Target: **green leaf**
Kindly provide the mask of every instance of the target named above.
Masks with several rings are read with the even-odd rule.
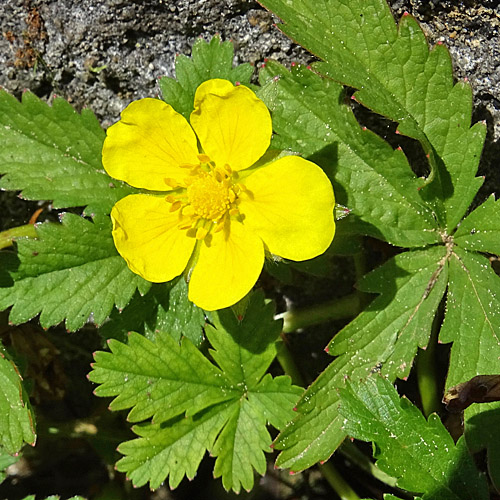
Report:
[[[496,402],[487,404],[473,405],[466,409],[465,414],[466,419],[464,436],[468,447],[471,453],[476,454],[483,450],[487,451],[488,469],[489,475],[492,482],[497,491],[500,490],[500,403]]]
[[[34,419],[27,395],[23,386],[21,377],[14,363],[9,359],[3,347],[0,347],[0,410],[2,417],[0,420],[0,446],[2,453],[2,459],[3,469],[8,465],[9,459],[5,456],[5,452],[9,454],[17,453],[21,448],[25,442],[29,444],[34,445],[36,438]]]
[[[294,405],[302,390],[291,385],[289,377],[273,377],[265,374],[276,354],[275,342],[281,330],[281,323],[273,320],[274,310],[272,304],[265,304],[262,294],[257,293],[252,296],[242,321],[229,308],[213,314],[213,326],[207,324],[206,333],[213,349],[210,354],[217,365],[208,360],[188,339],[183,338],[180,346],[169,334],[157,335],[154,342],[136,333],[130,333],[128,346],[112,339],[109,343],[111,353],[99,352],[95,355],[96,362],[88,378],[101,385],[95,390],[98,396],[116,396],[109,407],[114,410],[131,408],[128,418],[136,422],[153,417],[153,421],[133,428],[140,438],[122,444],[118,450],[127,455],[118,462],[117,468],[127,473],[137,486],[149,481],[151,488],[157,488],[169,475],[169,483],[172,488],[178,485],[184,475],[192,478],[206,449],[217,457],[214,473],[216,477],[222,476],[223,487],[239,492],[242,487],[248,490],[253,486],[253,469],[262,474],[265,470],[264,451],[270,452],[271,439],[265,423],[281,428],[292,418]]]
[[[424,493],[423,499],[450,500],[489,499],[488,488],[484,478],[475,467],[462,438],[456,445],[437,415],[433,413],[427,421],[416,407],[405,398],[400,399],[396,390],[389,381],[378,375],[374,375],[363,381],[348,383],[345,388],[340,390],[341,405],[339,410],[344,419],[344,429],[349,436],[365,441],[373,441],[375,445],[374,455],[380,469],[398,478],[398,486],[410,491]]]
[[[216,403],[226,401],[239,394],[238,388],[233,388],[223,372],[202,355],[188,339],[184,338],[180,345],[166,333],[154,343],[133,331],[129,336],[128,344],[123,344],[113,339],[109,341],[110,352],[98,352],[95,356],[96,363],[91,376],[92,381],[101,384],[95,391],[96,395],[104,397],[117,396],[110,405],[111,410],[115,411],[132,408],[127,418],[134,423],[153,417],[153,421],[159,423],[187,412],[192,415]],[[225,387],[226,391],[221,391],[221,386]]]
[[[208,43],[199,38],[193,46],[191,58],[180,54],[176,59],[176,79],[163,77],[159,80],[159,84],[163,99],[188,120],[193,109],[194,97],[196,90],[200,84],[209,79],[218,78],[229,80],[233,83],[238,82],[248,86],[253,72],[253,67],[247,63],[233,68],[234,49],[232,42],[221,42],[219,37],[215,36]]]
[[[440,334],[440,340],[445,343],[453,342],[451,353],[450,364],[446,386],[450,387],[466,381],[477,375],[497,374],[499,372],[498,361],[500,357],[500,317],[498,313],[500,309],[500,279],[491,268],[490,262],[483,256],[466,251],[456,246],[449,262],[449,281],[447,299],[446,315]]]
[[[343,419],[338,412],[338,389],[344,385],[346,377],[357,379],[365,377],[373,370],[380,370],[391,379],[406,376],[409,372],[417,347],[424,347],[428,341],[434,316],[446,288],[447,272],[445,264],[446,249],[438,246],[424,251],[416,251],[400,254],[365,277],[359,286],[363,291],[381,294],[355,319],[334,338],[329,347],[329,352],[337,357],[305,392],[297,407],[298,417],[288,425],[278,437],[274,448],[282,450],[276,462],[278,466],[298,471],[311,466],[317,462],[328,459],[346,436],[342,428]]]
[[[108,316],[114,305],[120,308],[125,307],[137,289],[144,294],[149,288],[151,284],[129,270],[123,258],[117,253],[111,235],[111,222],[108,216],[96,217],[93,223],[76,215],[68,213],[62,217],[62,224],[46,223],[37,227],[38,240],[18,240],[18,255],[19,261],[17,268],[7,267],[9,279],[4,276],[4,282],[0,288],[0,310],[13,306],[8,319],[15,324],[23,323],[40,313],[40,322],[44,329],[64,321],[67,329],[72,331],[82,327],[89,318],[96,324],[102,323]],[[5,253],[1,255],[5,261],[12,261],[12,256]]]
[[[422,183],[412,171],[402,151],[395,150],[373,132],[361,128],[348,105],[344,103],[342,87],[302,67],[293,68],[291,73],[276,63],[269,62],[261,73],[262,90],[259,95],[273,112],[273,127],[277,135],[274,140],[274,147],[299,151],[323,167],[332,179],[337,201],[351,210],[351,214],[338,225],[345,231],[369,235],[403,247],[417,247],[441,241],[432,207],[428,206],[422,198],[419,189]]]
[[[104,338],[115,338],[121,341],[126,341],[128,332],[135,331],[143,334],[153,342],[157,335],[167,333],[178,342],[182,336],[187,337],[194,345],[199,346],[203,339],[203,327],[205,323],[205,316],[204,312],[188,300],[188,287],[182,276],[167,283],[153,284],[149,292],[145,296],[137,292],[123,311],[113,310],[108,321],[98,330]]]
[[[461,223],[454,236],[454,242],[461,247],[468,250],[492,253],[500,256],[500,204],[495,201],[494,195],[492,195],[486,201],[467,216]]]
[[[445,47],[439,43],[430,51],[422,31],[413,17],[405,14],[397,27],[385,0],[299,0],[292,2],[284,0],[264,0],[263,4],[284,21],[279,28],[322,60],[314,67],[327,76],[358,90],[353,96],[356,100],[377,112],[399,123],[398,131],[420,141],[425,152],[429,157],[431,172],[428,182],[435,176],[434,187],[429,186],[431,196],[444,200],[447,231],[453,230],[467,210],[482,182],[482,178],[475,178],[486,129],[483,124],[477,124],[470,128],[472,104],[471,86],[463,82],[454,84],[450,57]],[[437,205],[439,217],[442,209]]]
[[[136,487],[142,486],[149,481],[152,489],[158,488],[168,475],[168,484],[171,489],[176,488],[185,476],[189,479],[193,479],[206,450],[212,446],[218,434],[228,420],[233,404],[226,402],[199,413],[193,417],[180,416],[171,421],[160,424],[143,424],[134,426],[133,430],[140,438],[122,443],[117,450],[126,455],[117,462],[117,470],[125,472]]]
[[[28,199],[41,200],[51,200],[55,208],[86,206],[85,214],[108,214],[114,203],[135,190],[122,182],[110,178],[103,169],[101,161],[101,151],[105,135],[94,115],[90,110],[83,110],[80,115],[62,98],[55,99],[51,108],[28,91],[23,95],[22,103],[5,92],[0,90],[0,141],[3,145],[0,149],[0,174],[5,174],[0,180],[0,189],[11,190],[22,190],[22,196]]]

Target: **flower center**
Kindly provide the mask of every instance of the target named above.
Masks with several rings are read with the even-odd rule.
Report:
[[[188,186],[187,191],[188,202],[191,206],[195,215],[205,219],[216,220],[225,214],[229,210],[232,200],[230,198],[230,188],[227,182],[220,182],[210,173],[201,172],[196,180],[192,184]]]
[[[200,165],[181,165],[188,170],[188,175],[182,183],[186,188],[173,179],[166,178],[165,183],[173,189],[182,189],[176,194],[171,194],[166,197],[166,201],[171,204],[170,211],[179,213],[179,228],[187,231],[187,236],[194,237],[199,240],[205,239],[212,229],[217,232],[223,229],[229,221],[230,216],[235,216],[239,214],[237,206],[239,193],[245,189],[241,184],[233,184],[233,174],[229,166],[219,167],[214,164],[207,155],[199,155]]]

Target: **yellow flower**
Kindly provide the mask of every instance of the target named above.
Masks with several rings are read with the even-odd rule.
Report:
[[[110,176],[153,193],[130,195],[117,202],[111,212],[115,246],[132,271],[151,282],[167,282],[187,271],[189,275],[189,299],[204,310],[215,310],[233,305],[247,294],[256,282],[263,267],[265,252],[296,261],[310,259],[324,252],[331,243],[335,231],[333,190],[328,178],[318,166],[298,156],[286,156],[271,162],[256,164],[269,147],[272,131],[271,117],[264,103],[247,87],[234,85],[227,80],[213,79],[203,83],[196,91],[190,123],[169,105],[158,99],[145,98],[131,103],[122,113],[121,120],[108,129],[103,149],[103,165]]]

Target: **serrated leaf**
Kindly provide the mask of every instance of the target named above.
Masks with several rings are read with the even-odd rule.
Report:
[[[397,27],[385,0],[299,0],[292,2],[284,0],[263,0],[263,4],[284,21],[280,27],[286,34],[324,61],[315,65],[319,71],[343,84],[359,89],[353,96],[362,104],[399,123],[399,132],[419,140],[429,157],[431,175],[436,177],[433,187],[426,188],[444,201],[447,230],[451,231],[464,215],[483,181],[475,176],[485,135],[485,125],[477,124],[470,128],[472,103],[470,85],[463,82],[454,84],[450,57],[444,46],[438,43],[431,51],[422,31],[412,16],[404,15]]]
[[[266,428],[266,423],[281,427],[293,417],[292,408],[302,390],[291,385],[289,378],[264,375],[276,354],[275,341],[281,329],[281,323],[273,320],[274,307],[265,304],[261,293],[252,295],[242,321],[229,308],[213,314],[214,326],[206,325],[207,336],[214,349],[211,353],[218,366],[212,363],[184,337],[180,345],[169,335],[156,335],[155,343],[136,333],[130,333],[128,346],[114,340],[110,340],[111,353],[100,352],[95,354],[96,362],[88,378],[101,385],[95,390],[99,396],[116,396],[110,407],[114,410],[130,408],[129,420],[138,421],[153,417],[155,424],[137,427],[140,438],[121,445],[120,450],[128,455],[119,462],[120,469],[130,474],[135,484],[143,484],[148,481],[154,489],[170,474],[171,485],[176,485],[186,473],[191,478],[206,448],[216,457],[215,475],[221,476],[224,488],[240,491],[241,487],[249,490],[253,484],[253,470],[263,474],[265,467],[264,451],[270,452],[271,438]],[[211,421],[209,437],[205,426],[207,419]],[[199,436],[203,436],[203,447],[199,446]]]
[[[149,340],[154,340],[157,335],[168,334],[178,342],[182,336],[188,337],[194,345],[199,346],[203,339],[203,327],[205,323],[205,313],[188,299],[187,284],[182,276],[170,282],[159,284],[153,284],[149,292],[143,296],[137,292],[123,311],[113,310],[108,321],[98,330],[104,338],[115,338],[121,341],[126,341],[128,332],[133,331],[144,334]]]
[[[355,379],[366,377],[372,370],[380,370],[391,379],[408,375],[417,346],[424,347],[428,341],[434,316],[445,291],[447,278],[445,247],[432,247],[427,250],[403,253],[390,260],[380,268],[367,275],[360,285],[361,290],[380,294],[359,316],[342,330],[332,341],[328,349],[331,354],[338,356],[305,392],[297,407],[298,416],[280,433],[274,447],[282,451],[275,463],[279,466],[297,471],[307,468],[319,461],[328,459],[346,436],[342,428],[342,419],[338,412],[338,388],[343,387],[346,376]]]
[[[144,294],[149,288],[151,284],[130,271],[122,257],[117,253],[111,235],[111,220],[105,216],[95,218],[93,223],[76,215],[68,213],[62,217],[62,224],[47,223],[37,226],[38,239],[18,241],[18,256],[19,262],[16,268],[8,267],[2,271],[10,276],[10,284],[4,275],[4,282],[0,288],[0,311],[12,306],[8,319],[15,324],[23,323],[40,313],[40,322],[44,329],[64,321],[67,329],[71,331],[81,328],[90,317],[98,325],[105,320],[115,305],[120,308],[125,307],[137,289]],[[2,254],[4,261],[11,261],[13,257],[8,254]]]
[[[149,481],[152,489],[158,488],[168,475],[169,488],[173,489],[177,487],[185,475],[192,480],[207,449],[211,447],[220,431],[226,422],[232,408],[231,403],[221,403],[193,417],[187,417],[180,416],[173,421],[162,424],[145,424],[134,426],[133,430],[140,438],[120,444],[118,451],[126,455],[117,462],[117,470],[125,472],[137,487],[142,486]]]
[[[101,162],[101,151],[105,135],[94,115],[90,110],[84,110],[79,115],[64,99],[56,98],[51,107],[29,92],[23,93],[22,103],[2,90],[0,93],[0,174],[4,174],[0,181],[0,189],[13,190],[21,190],[24,198],[38,200],[51,200],[55,208],[86,206],[85,214],[108,214],[115,202],[136,190],[121,182],[110,178],[103,169]]]
[[[249,401],[244,399],[240,404],[233,405],[232,412],[213,447],[212,454],[217,457],[214,469],[214,477],[222,477],[223,486],[227,490],[232,488],[237,492],[241,487],[250,492],[254,482],[254,469],[261,475],[265,474],[266,464],[265,456],[262,450],[270,451],[271,438],[265,426],[266,420]]]
[[[446,315],[440,334],[440,340],[445,343],[454,342],[451,351],[450,366],[446,383],[447,388],[468,380],[477,375],[499,374],[500,344],[500,279],[494,272],[488,259],[480,255],[469,252],[454,246],[454,251],[449,262],[449,281],[447,298]]]
[[[433,413],[427,421],[416,407],[405,398],[400,399],[396,390],[389,381],[378,375],[374,375],[363,381],[350,382],[340,392],[341,403],[339,410],[344,418],[344,428],[348,435],[364,441],[373,441],[376,446],[374,454],[380,469],[398,478],[398,486],[410,491],[424,493],[423,500],[450,500],[489,499],[488,489],[484,476],[480,475],[462,439],[456,445],[437,415]]]
[[[195,91],[200,84],[207,80],[214,78],[226,79],[234,83],[238,82],[242,84],[248,85],[253,72],[253,67],[247,63],[239,65],[233,68],[234,48],[232,42],[221,42],[220,37],[215,36],[208,43],[199,38],[193,46],[191,58],[180,54],[176,59],[176,78],[162,77],[159,81],[162,98],[188,120],[193,107]]]
[[[393,149],[380,137],[368,130],[362,130],[348,105],[343,102],[343,90],[341,86],[301,67],[294,68],[291,73],[276,63],[268,62],[261,74],[261,81],[264,85],[259,95],[273,112],[273,127],[277,135],[274,139],[276,147],[298,151],[324,167],[332,179],[338,202],[350,208],[351,214],[345,220],[338,222],[339,230],[364,234],[387,240],[392,244],[407,247],[417,247],[440,241],[436,220],[431,207],[427,205],[421,197],[419,189],[422,183],[412,171],[402,151]]]
[[[159,423],[175,417],[187,411],[192,415],[216,403],[229,400],[239,393],[238,389],[233,387],[223,372],[207,360],[189,340],[184,338],[180,344],[166,333],[154,343],[138,333],[133,332],[129,334],[128,344],[123,344],[113,339],[109,341],[110,352],[96,352],[95,357],[96,362],[89,378],[100,385],[95,391],[96,395],[104,397],[117,396],[110,405],[111,410],[115,411],[132,408],[127,418],[134,423],[153,417],[154,422]]]
[[[468,447],[471,453],[476,454],[483,450],[487,451],[488,469],[489,475],[492,482],[497,491],[500,491],[500,403],[496,402],[494,403],[475,405],[471,405],[465,412],[465,423],[464,436]]]
[[[471,251],[486,252],[500,255],[500,204],[496,202],[493,194],[486,201],[467,216],[461,223],[454,235],[454,242],[461,247]]]
[[[0,420],[0,447],[2,451],[11,454],[17,453],[25,443],[34,445],[36,438],[34,419],[28,397],[23,386],[21,377],[15,365],[8,357],[2,347],[0,347],[0,410],[2,417]],[[3,464],[8,463],[8,458],[3,458]]]

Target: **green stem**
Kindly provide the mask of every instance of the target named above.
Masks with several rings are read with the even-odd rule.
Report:
[[[290,376],[293,384],[298,386],[305,387],[305,383],[304,379],[293,358],[288,348],[287,343],[286,337],[282,334],[282,341],[277,343],[277,359],[286,375]]]
[[[441,399],[437,385],[436,358],[435,360],[438,332],[438,326],[439,321],[435,320],[441,315],[437,314],[432,327],[432,332],[426,349],[419,350],[416,360],[416,365],[417,381],[422,404],[422,408],[423,412],[426,417],[435,412],[439,412],[441,408]]]
[[[360,498],[350,486],[342,477],[332,463],[326,461],[326,463],[319,465],[320,470],[327,481],[340,498],[342,500],[360,500]]]
[[[357,467],[366,472],[378,480],[392,487],[395,487],[397,483],[397,479],[380,470],[355,444],[348,439],[345,439],[338,451]]]
[[[357,315],[360,310],[360,297],[358,293],[353,294],[321,304],[298,310],[291,310],[283,313],[276,316],[276,319],[283,319],[284,323],[283,328],[283,333],[290,333],[302,328],[322,323],[329,320],[334,320],[351,318]]]
[[[0,249],[8,247],[12,245],[14,239],[23,237],[36,238],[37,234],[35,228],[33,224],[28,224],[16,227],[0,232]]]

